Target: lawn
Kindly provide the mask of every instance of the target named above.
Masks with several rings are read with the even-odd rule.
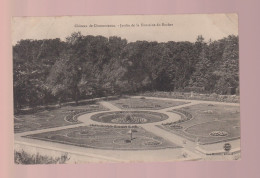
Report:
[[[240,138],[240,117],[239,106],[231,106],[216,104],[215,105],[209,104],[199,104],[185,107],[180,109],[170,111],[177,113],[181,115],[181,120],[177,122],[165,124],[160,127],[176,134],[180,135],[189,140],[198,142],[200,144],[208,144],[232,140]]]
[[[14,122],[14,132],[17,133],[41,129],[50,128],[80,123],[78,121],[74,119],[76,115],[85,113],[89,113],[94,112],[108,110],[99,104],[85,104],[87,105],[75,106],[66,106],[59,108],[46,110],[38,112],[31,114],[15,115]]]
[[[110,101],[112,104],[122,109],[133,110],[147,110],[151,109],[152,110],[157,110],[172,107],[189,103],[190,102],[174,101],[170,101],[150,99],[140,98],[128,98],[126,99],[122,99]]]
[[[82,126],[77,128],[66,129],[55,131],[25,136],[27,137],[41,140],[50,141],[78,146],[90,148],[106,149],[115,150],[148,150],[170,148],[180,148],[179,146],[169,142],[160,137],[157,136],[139,127],[131,128],[127,127],[124,128],[120,127],[112,127],[106,126],[108,127],[94,126]],[[132,129],[132,141],[129,131]]]

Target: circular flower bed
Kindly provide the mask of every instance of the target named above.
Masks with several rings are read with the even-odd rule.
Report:
[[[168,118],[168,116],[164,114],[160,113],[145,111],[117,111],[115,112],[109,112],[101,113],[91,116],[91,119],[98,122],[108,123],[119,124],[141,124],[146,123],[159,122],[164,120]]]
[[[144,118],[140,117],[129,116],[125,116],[127,117],[121,118],[112,119],[111,122],[116,123],[120,123],[124,124],[127,123],[131,123],[138,124],[147,122],[148,121]]]
[[[229,134],[225,131],[213,131],[208,135],[218,137],[223,137],[228,135]]]

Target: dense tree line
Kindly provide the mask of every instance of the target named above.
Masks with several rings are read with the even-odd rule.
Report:
[[[238,65],[238,36],[229,36],[220,40],[205,42],[202,36],[199,35],[195,43],[187,42],[176,42],[172,41],[161,43],[156,42],[138,41],[129,43],[124,39],[114,36],[108,38],[101,36],[84,36],[79,33],[73,33],[63,41],[59,39],[35,40],[20,40],[13,48],[13,62],[14,98],[15,108],[18,109],[24,106],[30,106],[43,105],[65,101],[73,100],[77,103],[79,99],[120,94],[128,94],[146,91],[177,91],[194,90],[199,89],[203,92],[214,92],[220,94],[227,94],[230,88],[237,88],[239,84]]]

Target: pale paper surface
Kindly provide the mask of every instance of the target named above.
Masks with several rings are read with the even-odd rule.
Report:
[[[158,2],[150,0],[149,4],[144,1],[103,1],[101,6],[99,1],[81,1],[72,4],[70,1],[63,1],[29,0],[24,3],[24,1],[16,1],[10,9],[9,1],[1,2],[1,18],[5,18],[1,23],[0,34],[3,40],[1,40],[1,66],[1,88],[1,131],[2,129],[1,139],[4,143],[1,147],[1,177],[23,177],[30,178],[37,177],[41,178],[48,177],[95,177],[186,177],[214,178],[225,177],[236,177],[241,178],[248,177],[257,178],[260,173],[258,162],[260,158],[258,152],[260,147],[259,142],[255,139],[259,132],[258,125],[260,124],[258,119],[259,101],[260,96],[258,91],[260,87],[258,80],[260,62],[257,48],[259,40],[259,30],[260,26],[257,20],[259,16],[259,2],[251,0],[247,1],[224,0],[214,1],[189,1],[185,0],[179,1],[162,1]],[[12,98],[12,72],[10,51],[11,41],[9,32],[11,15],[16,16],[50,16],[73,15],[104,15],[127,14],[147,14],[200,13],[206,13],[223,12],[238,12],[240,17],[240,55],[241,99],[242,148],[242,160],[234,163],[210,162],[161,163],[131,164],[112,164],[70,165],[40,166],[14,166],[13,163],[12,139],[12,101],[9,100]]]
[[[86,16],[70,17],[66,16],[62,17],[13,17],[12,30],[12,44],[16,44],[20,39],[48,39],[59,38],[63,40],[72,33],[79,30],[84,35],[101,35],[106,37],[113,36],[118,36],[122,38],[126,38],[129,42],[133,42],[139,40],[156,41],[160,42],[175,41],[190,41],[195,42],[198,34],[202,34],[206,41],[210,39],[213,40],[217,40],[230,35],[238,35],[238,15],[234,13],[232,14],[197,14],[175,15],[131,15],[119,16]],[[89,27],[90,24],[95,25],[115,25],[115,27]],[[155,25],[160,24],[161,26],[140,26],[143,24],[150,25],[154,24]],[[171,26],[162,26],[162,24],[171,24]],[[135,25],[134,27],[130,25]]]

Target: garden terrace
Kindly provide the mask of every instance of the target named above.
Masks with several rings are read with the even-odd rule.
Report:
[[[79,127],[55,131],[47,132],[25,136],[31,138],[48,141],[55,142],[77,146],[89,148],[107,149],[116,150],[149,150],[169,148],[180,148],[180,146],[167,141],[162,138],[155,135],[139,127],[131,128],[104,127],[92,126],[83,126]],[[132,139],[129,132],[129,131],[131,130],[132,134]]]
[[[187,139],[196,142],[200,144],[208,144],[232,140],[240,138],[240,127],[239,116],[240,118],[239,106],[235,106],[204,104],[197,104],[190,106],[181,108],[182,113],[189,113],[192,115],[192,119],[178,122],[176,122],[165,124],[159,127],[163,128],[169,131],[182,136]],[[172,112],[177,112],[173,110]]]
[[[16,115],[14,119],[14,132],[17,133],[35,130],[37,130],[63,126],[80,123],[74,117],[82,113],[88,113],[108,110],[99,104],[90,104],[92,105],[76,106],[66,106],[59,108],[37,112],[32,114]]]

